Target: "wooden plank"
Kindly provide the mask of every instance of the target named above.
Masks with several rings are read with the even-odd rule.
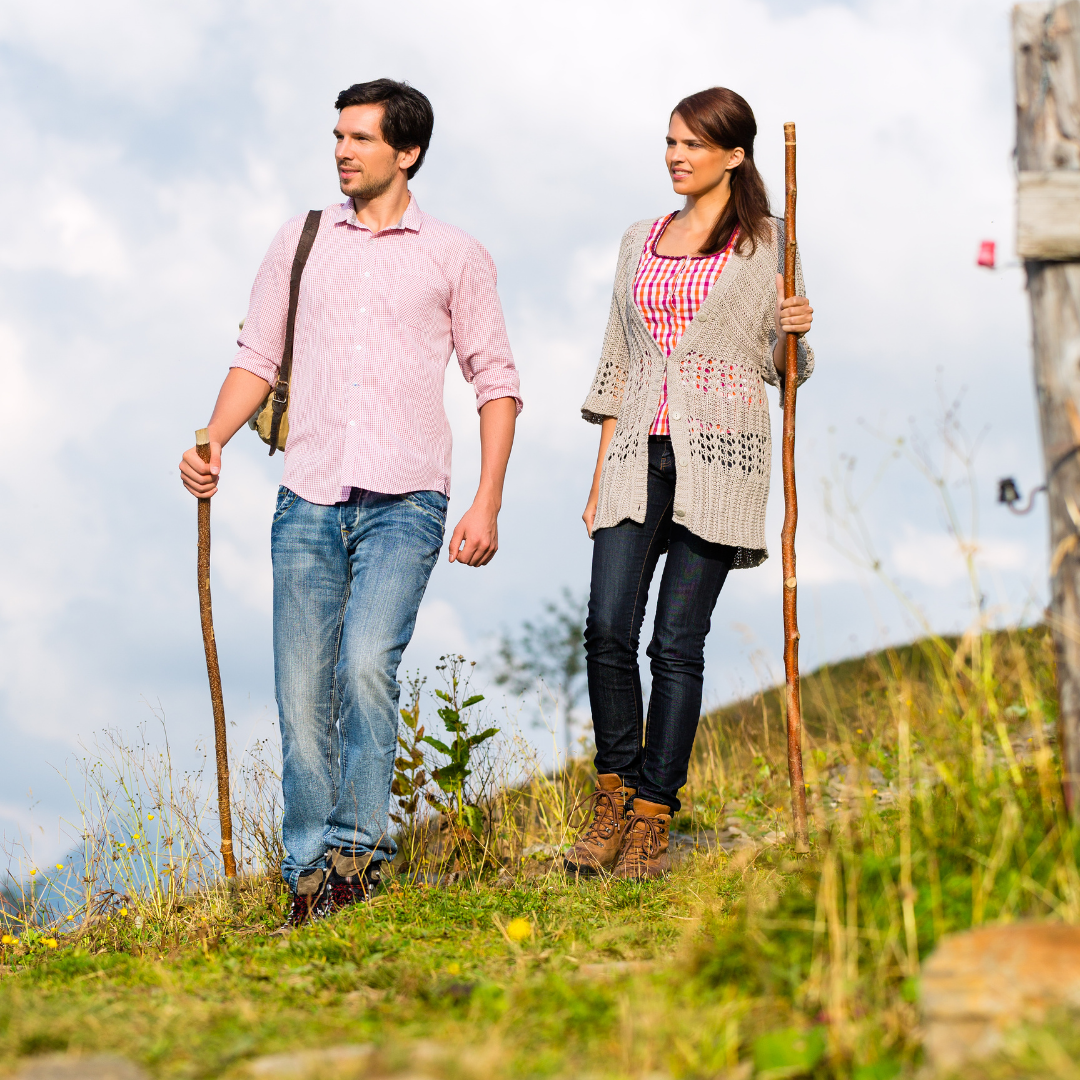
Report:
[[[1080,506],[1080,456],[1073,456],[1055,469],[1064,451],[1075,444],[1071,421],[1080,398],[1080,261],[1053,261],[1078,256],[1048,255],[1060,233],[1069,233],[1074,223],[1058,220],[1071,196],[1059,193],[1074,191],[1080,166],[1080,0],[1063,3],[1024,3],[1012,9],[1017,121],[1017,163],[1023,180],[1019,205],[1022,236],[1043,237],[1038,243],[1022,239],[1032,320],[1033,357],[1048,494],[1051,565],[1049,620],[1054,636],[1057,665],[1061,758],[1066,802],[1075,816],[1080,810],[1080,545],[1068,506]],[[1056,251],[1069,250],[1063,241]]]
[[[1057,261],[1080,259],[1080,171],[1020,171],[1018,186],[1017,248],[1020,258]]]
[[[1018,4],[1013,10],[1014,64],[1016,84],[1017,129],[1017,161],[1020,171],[1080,170],[1080,9],[1080,0],[1070,0],[1054,5],[1040,2]]]

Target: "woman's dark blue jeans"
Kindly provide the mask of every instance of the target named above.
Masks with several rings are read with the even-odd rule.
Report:
[[[595,531],[590,602],[585,634],[589,690],[596,747],[596,771],[616,774],[643,799],[679,810],[678,791],[684,786],[701,708],[705,643],[714,607],[738,549],[705,541],[672,521],[676,471],[670,439],[650,437],[646,518],[642,525],[630,520]],[[647,653],[651,661],[652,686],[647,721],[644,717],[638,658],[639,639],[653,573],[665,548],[668,554],[660,585],[654,631]]]

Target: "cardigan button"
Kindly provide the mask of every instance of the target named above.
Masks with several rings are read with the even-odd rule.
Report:
[[[675,516],[681,518],[685,517],[685,510],[681,509],[677,509],[673,512]]]
[[[675,413],[672,413],[672,418],[677,421],[681,419],[681,413],[677,412],[673,412]]]

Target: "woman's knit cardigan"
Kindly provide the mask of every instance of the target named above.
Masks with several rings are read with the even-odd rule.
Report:
[[[604,461],[594,531],[629,519],[642,524],[647,509],[648,437],[666,373],[670,430],[676,464],[673,521],[706,540],[739,548],[734,567],[756,567],[768,557],[764,531],[771,462],[771,425],[764,383],[781,384],[771,356],[775,341],[776,273],[784,268],[783,221],[775,218],[752,254],[734,252],[673,352],[666,361],[646,326],[633,299],[633,280],[652,219],[633,224],[622,238],[608,325],[597,371],[581,414],[593,424],[614,416],[618,422]],[[800,339],[797,369],[800,384],[811,374],[814,352]],[[804,296],[801,265],[796,261],[796,293]]]

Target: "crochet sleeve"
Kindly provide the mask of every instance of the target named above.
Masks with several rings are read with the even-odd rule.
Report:
[[[623,235],[607,326],[599,361],[590,390],[581,410],[583,418],[591,423],[600,424],[606,418],[619,416],[629,370],[630,357],[623,306],[627,288],[626,267],[634,226]]]
[[[774,305],[770,303],[768,317],[768,350],[765,359],[765,380],[781,388],[781,401],[783,392],[783,379],[776,370],[772,355],[777,340],[775,325]],[[797,361],[798,385],[802,385],[814,371],[814,353],[805,336],[798,338]],[[785,231],[783,218],[775,218],[777,234],[777,272],[783,274],[785,270]],[[801,260],[801,254],[797,247],[796,251],[795,282],[796,295],[806,296]]]

